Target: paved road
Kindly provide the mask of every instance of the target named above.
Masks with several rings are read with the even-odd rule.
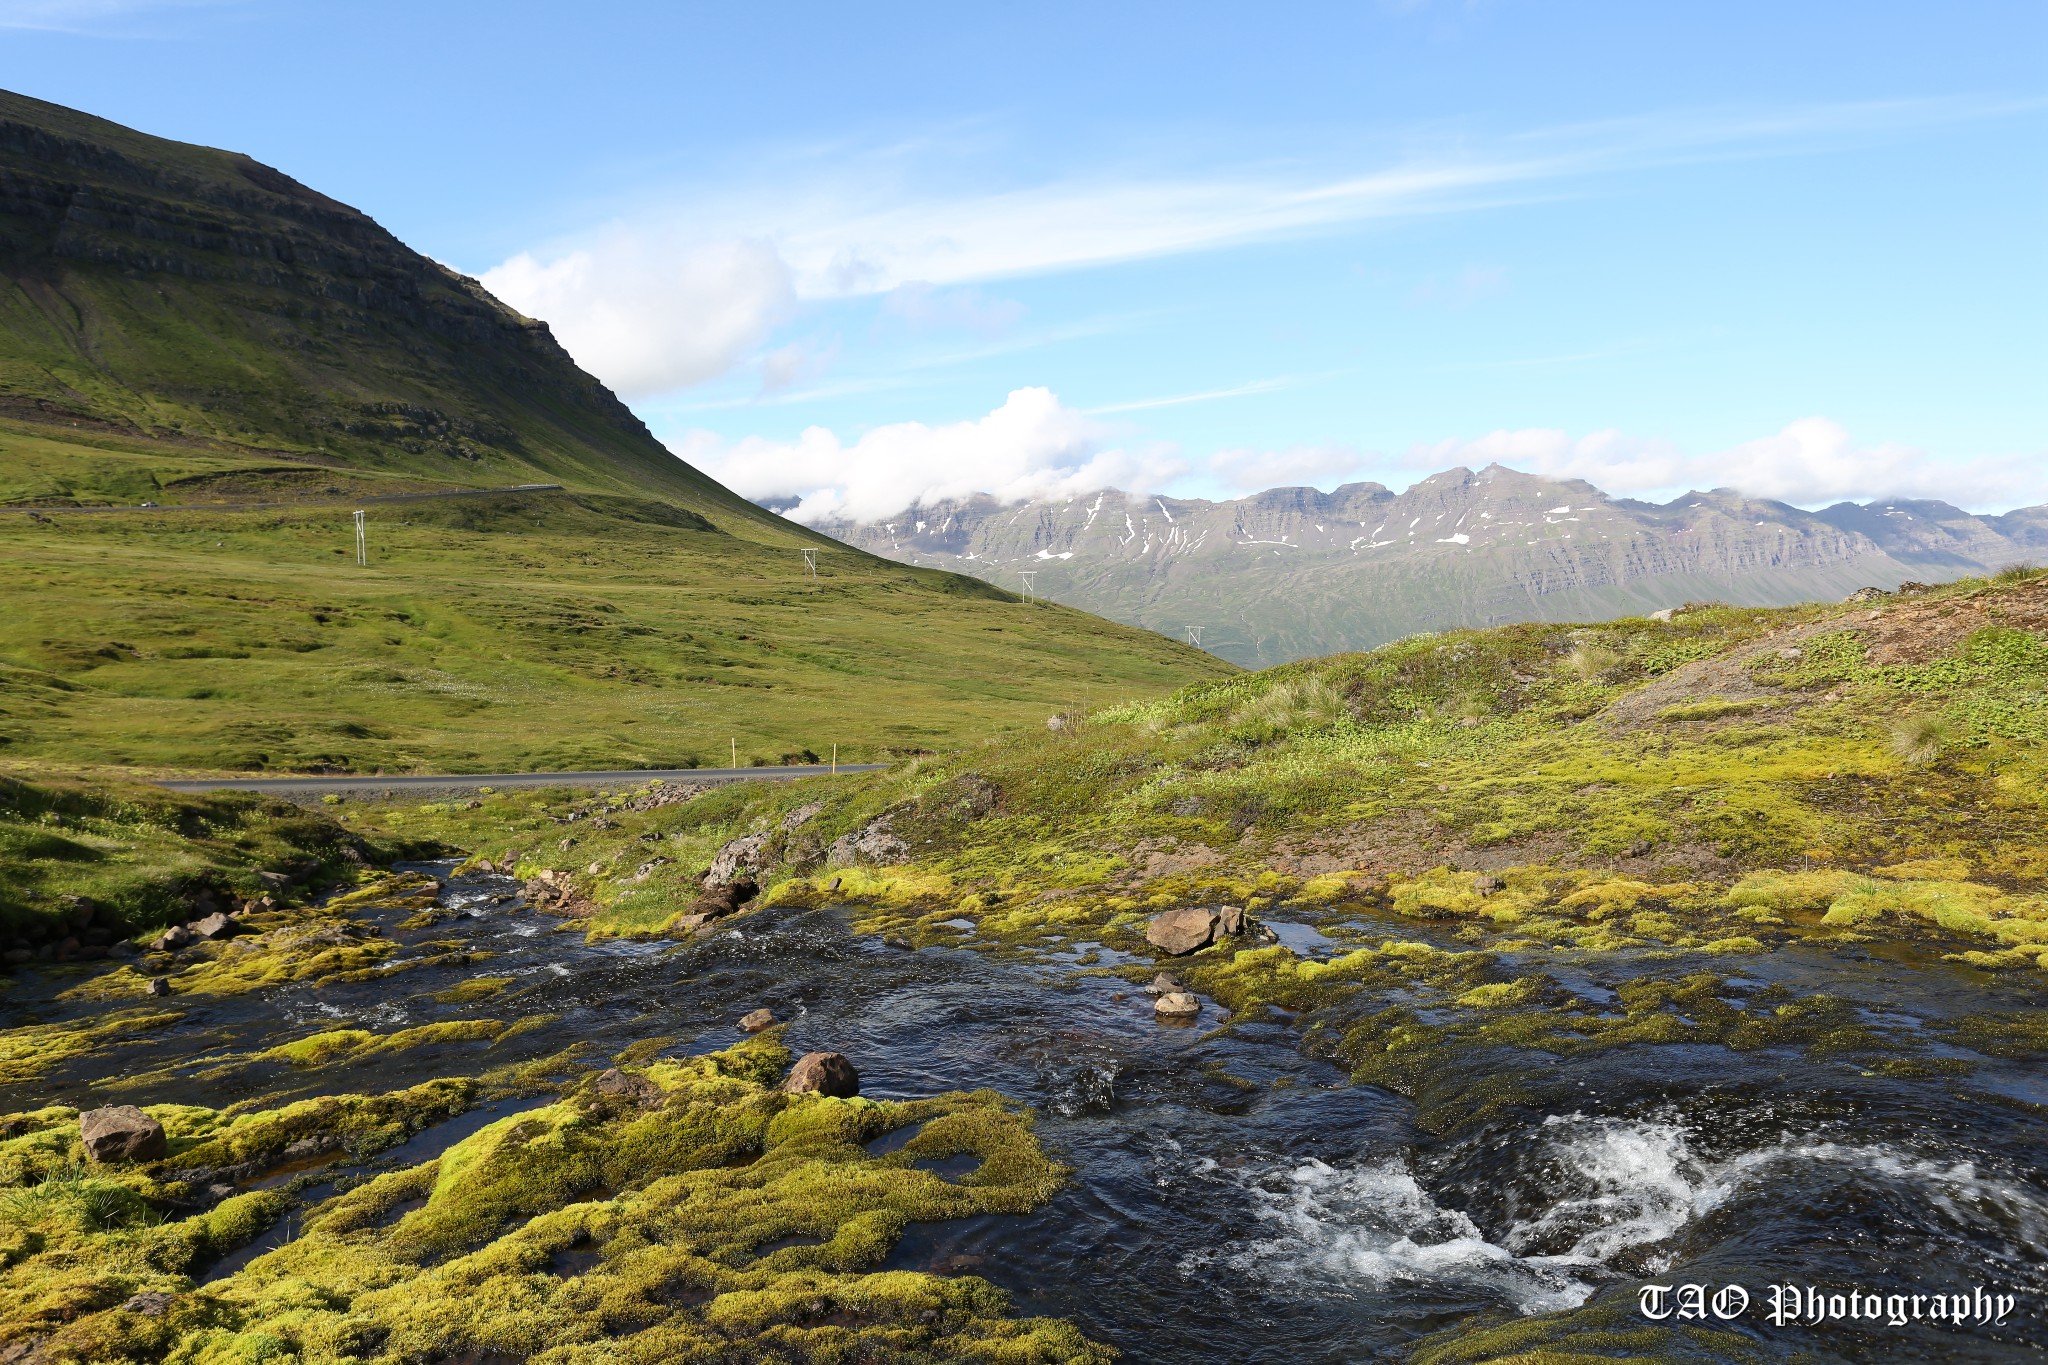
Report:
[[[31,515],[64,515],[136,512],[226,512],[292,510],[309,511],[331,506],[362,506],[418,502],[437,499],[483,497],[563,491],[563,485],[547,484],[488,489],[453,490],[368,496],[320,495],[292,502],[218,504],[214,503],[172,504],[149,507],[104,505],[31,507],[19,506],[0,508],[0,512],[13,512]]]
[[[474,792],[482,788],[561,786],[576,787],[622,787],[643,785],[654,779],[677,783],[723,783],[747,780],[774,780],[830,774],[835,770],[827,765],[708,769],[636,770],[506,774],[297,777],[166,780],[157,785],[185,793],[224,790],[251,791],[297,798],[330,795],[391,796],[436,793]],[[839,764],[836,771],[842,774],[872,771],[887,766],[876,764]]]

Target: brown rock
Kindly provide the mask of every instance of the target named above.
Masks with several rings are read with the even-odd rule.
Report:
[[[1173,991],[1160,996],[1155,1003],[1155,1011],[1159,1016],[1171,1018],[1190,1018],[1199,1014],[1201,1007],[1198,997],[1185,991]]]
[[[81,1114],[81,1134],[88,1158],[95,1162],[151,1160],[162,1158],[167,1152],[165,1133],[160,1123],[133,1105],[113,1105]]]
[[[1217,910],[1211,907],[1189,907],[1160,914],[1152,920],[1146,932],[1147,941],[1169,955],[1182,955],[1194,952],[1208,945],[1215,936],[1220,916]]]
[[[1243,933],[1245,926],[1244,919],[1245,913],[1242,908],[1228,905],[1219,908],[1218,932],[1223,935],[1237,936]]]
[[[797,1061],[779,1088],[784,1092],[793,1094],[812,1093],[836,1097],[851,1097],[859,1094],[859,1078],[856,1069],[844,1055],[832,1052],[810,1052]]]
[[[757,894],[758,888],[751,879],[742,878],[729,883],[711,886],[693,903],[693,911],[715,918],[732,914]]]
[[[1505,882],[1499,877],[1490,874],[1477,877],[1473,884],[1476,891],[1482,896],[1489,896],[1505,889]]]
[[[174,1299],[172,1294],[156,1291],[145,1291],[132,1296],[119,1306],[122,1310],[150,1317],[161,1317],[167,1312]]]
[[[745,1015],[739,1022],[739,1027],[749,1033],[758,1033],[775,1025],[778,1021],[773,1012],[765,1008],[759,1008]]]
[[[225,913],[215,912],[188,926],[191,932],[198,937],[207,940],[217,940],[233,937],[241,927]]]
[[[626,1099],[644,1105],[658,1102],[661,1095],[660,1088],[644,1077],[624,1072],[615,1067],[598,1074],[592,1085],[598,1093],[615,1098]]]
[[[146,982],[144,989],[146,995],[153,997],[168,997],[171,993],[171,987],[167,979],[160,977],[153,977]]]
[[[1162,972],[1157,974],[1152,982],[1145,988],[1148,994],[1159,996],[1184,990],[1184,985],[1178,977],[1169,973]]]
[[[191,931],[183,926],[172,926],[164,931],[155,942],[153,946],[158,951],[174,951],[187,946],[195,941],[195,937]]]

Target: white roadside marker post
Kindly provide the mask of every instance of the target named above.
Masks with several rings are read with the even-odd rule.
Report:
[[[364,510],[356,510],[353,515],[356,543],[357,562],[359,566],[367,566],[365,515]]]

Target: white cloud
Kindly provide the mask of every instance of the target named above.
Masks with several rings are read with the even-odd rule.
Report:
[[[577,362],[629,398],[668,392],[720,375],[762,343],[795,301],[789,271],[771,245],[755,239],[688,245],[652,240],[621,229],[593,244],[543,263],[529,253],[516,256],[480,277],[486,288],[520,312],[546,320]],[[785,382],[794,376],[784,363]]]
[[[1170,445],[1118,443],[1115,430],[1070,407],[1045,388],[1021,388],[983,418],[941,425],[905,421],[873,429],[850,443],[824,427],[807,428],[794,442],[751,437],[735,441],[698,429],[671,443],[674,452],[746,497],[795,506],[787,515],[808,523],[881,520],[919,505],[985,493],[1002,502],[1072,498],[1113,487],[1131,493],[1233,498],[1280,486],[1328,488],[1385,473],[1389,464],[1414,474],[1493,464],[1551,477],[1584,479],[1612,495],[1669,498],[1692,489],[1727,487],[1804,507],[1896,497],[1937,499],[1975,510],[2003,510],[2048,500],[2048,460],[2014,456],[1945,461],[1899,444],[1858,445],[1838,423],[1817,416],[1792,422],[1778,433],[1714,452],[1689,453],[1667,440],[1604,430],[1578,436],[1556,429],[1510,430],[1416,446],[1394,461],[1340,445],[1307,445],[1279,449],[1227,448],[1193,461]]]
[[[841,519],[872,522],[917,505],[984,492],[1006,501],[1069,497],[1111,486],[1140,490],[1159,488],[1187,471],[1187,465],[1166,448],[1126,449],[1113,445],[1106,430],[1085,415],[1063,406],[1047,388],[1023,388],[1010,393],[1004,403],[981,419],[936,426],[910,421],[876,428],[849,444],[824,427],[807,428],[793,443],[748,438],[732,444],[711,432],[695,431],[670,444],[677,454],[744,496],[759,500],[797,500],[791,518],[810,523]]]
[[[1858,445],[1842,425],[1820,416],[1792,421],[1778,433],[1707,453],[1686,452],[1668,440],[1634,437],[1610,429],[1577,436],[1555,429],[1501,430],[1473,440],[1451,440],[1413,448],[1402,460],[1410,468],[1436,470],[1455,465],[1479,466],[1496,462],[1513,468],[1556,477],[1582,478],[1614,494],[1669,497],[1688,490],[1725,487],[1810,508],[1839,501],[1899,497],[1938,499],[1969,508],[2002,510],[2048,498],[2048,467],[2038,455],[1940,459],[1919,448],[1893,443]]]
[[[1217,489],[1223,497],[1238,497],[1276,487],[1315,487],[1328,489],[1357,477],[1363,461],[1358,450],[1337,446],[1299,446],[1281,450],[1228,449],[1215,453],[1205,463],[1206,483]]]

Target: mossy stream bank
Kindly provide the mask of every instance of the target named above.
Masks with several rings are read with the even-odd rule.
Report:
[[[1473,952],[1448,927],[1277,902],[1264,913],[1282,943],[1207,951],[1181,970],[1205,997],[1193,1026],[1162,1026],[1139,986],[1156,964],[1115,946],[977,952],[964,929],[862,934],[864,907],[769,905],[687,944],[594,939],[522,904],[514,881],[434,864],[327,905],[253,948],[205,947],[178,966],[168,998],[140,994],[148,962],[27,966],[4,996],[0,1348],[33,1360],[541,1362],[708,1360],[1289,1361],[2035,1359],[2048,1217],[2035,980],[1908,953],[1855,959],[1820,946],[1730,957],[1522,942],[1512,951]],[[2000,1327],[1647,1323],[1634,1309],[1640,1283],[1693,1280],[1932,1292],[1979,1284],[2020,1295],[2021,1314]],[[81,1164],[76,1110],[109,1103],[142,1104],[170,1133],[169,1157],[133,1167]],[[794,1050],[843,1051],[862,1072],[860,1101],[784,1096],[773,1089]],[[785,1022],[751,1038],[735,1022],[760,1006]]]

